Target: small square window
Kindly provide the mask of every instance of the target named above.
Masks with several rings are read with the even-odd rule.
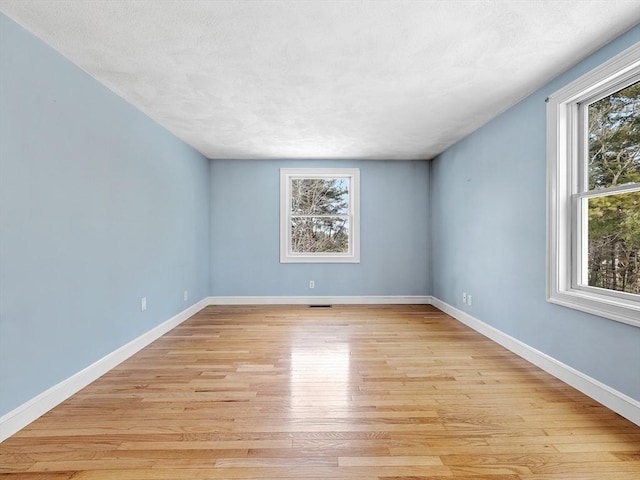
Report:
[[[280,174],[281,203],[280,248],[280,263],[359,263],[359,169],[337,168],[335,169],[281,169]]]

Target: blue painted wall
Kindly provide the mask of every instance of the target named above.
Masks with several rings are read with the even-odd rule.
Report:
[[[428,161],[272,161],[268,160],[246,161],[228,161],[214,160],[211,164],[211,293],[216,296],[295,296],[428,295],[430,291],[430,250],[428,238]],[[360,168],[361,184],[361,264],[279,264],[279,169],[298,167],[329,167]],[[308,289],[309,280],[315,280],[315,290]]]
[[[640,399],[640,329],[550,304],[545,301],[546,188],[545,97],[640,39],[639,26],[430,162],[360,161],[208,161],[1,14],[0,17],[0,326],[0,416],[123,345],[207,295],[289,296],[294,295],[433,295],[462,310],[461,293],[464,289],[475,297],[468,313],[622,392]],[[279,168],[300,166],[361,168],[361,264],[279,264]],[[141,296],[148,297],[149,311],[139,312]],[[185,288],[191,293],[188,304],[181,300]],[[314,279],[317,288],[308,290],[308,281]]]
[[[0,416],[75,373],[208,295],[209,209],[209,161],[4,16],[0,17]],[[148,311],[140,313],[140,297],[148,297]],[[190,291],[190,302],[183,302],[182,291]]]
[[[433,295],[537,349],[640,401],[640,329],[548,303],[546,299],[546,111],[545,97],[640,40],[640,25],[630,31],[446,151],[431,163],[431,201],[433,256]],[[473,294],[473,306],[463,305],[461,296],[463,291]]]

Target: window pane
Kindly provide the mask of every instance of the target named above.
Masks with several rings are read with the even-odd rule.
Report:
[[[631,293],[640,294],[640,192],[632,192],[585,199],[588,206],[588,281],[591,286]]]
[[[640,182],[640,81],[589,105],[588,112],[588,122],[589,136],[588,140],[589,154],[589,190],[599,189],[631,182]]]
[[[294,215],[345,215],[349,213],[349,178],[327,178],[325,179],[293,179],[291,195],[292,199],[292,208],[291,213]]]
[[[349,253],[349,226],[347,217],[338,217],[308,218],[292,217],[291,248],[293,253]]]

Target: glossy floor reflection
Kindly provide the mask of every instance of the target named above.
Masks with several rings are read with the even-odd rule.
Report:
[[[205,479],[458,480],[638,480],[640,476],[640,428],[428,305],[388,306],[337,306],[323,310],[297,306],[219,306],[206,308],[0,445],[0,480],[201,480]]]
[[[349,345],[344,343],[326,343],[319,339],[314,339],[300,344],[297,340],[292,347],[291,354],[291,404],[294,416],[296,407],[318,406],[330,404],[334,406],[348,407],[350,397],[349,387],[350,377],[350,354]]]

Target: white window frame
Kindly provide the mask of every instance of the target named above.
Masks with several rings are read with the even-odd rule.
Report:
[[[547,262],[547,298],[550,302],[640,327],[640,295],[614,291],[584,285],[584,274],[581,270],[584,254],[585,223],[583,206],[585,199],[624,191],[636,191],[636,186],[623,186],[597,191],[586,192],[585,179],[585,144],[581,137],[581,112],[580,104],[602,98],[636,81],[640,74],[640,43],[631,47],[607,62],[559,90],[548,98],[547,113],[547,162],[548,174],[547,195],[548,199]]]
[[[360,263],[360,171],[356,168],[281,168],[280,173],[280,263]],[[295,253],[291,251],[291,187],[293,179],[326,179],[329,178],[349,178],[349,247],[347,253]]]

